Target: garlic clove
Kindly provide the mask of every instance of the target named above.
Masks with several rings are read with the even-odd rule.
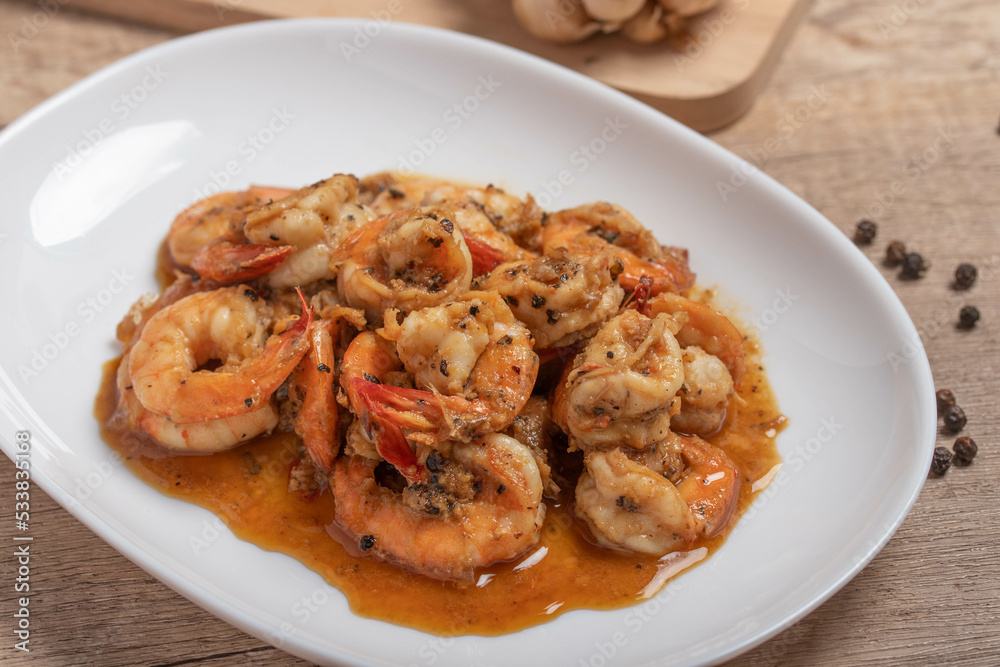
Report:
[[[529,33],[539,38],[561,43],[569,43],[582,40],[592,35],[601,29],[601,23],[592,20],[585,10],[581,0],[513,0],[513,9],[518,20]]]
[[[631,41],[639,43],[652,43],[661,40],[671,33],[667,26],[662,22],[664,11],[662,6],[658,4],[656,0],[648,0],[642,9],[631,19],[625,22],[622,28],[622,34]]]
[[[647,0],[582,0],[584,8],[591,18],[611,23],[621,23],[635,16],[643,7]]]

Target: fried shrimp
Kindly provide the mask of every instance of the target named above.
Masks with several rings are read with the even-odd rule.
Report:
[[[682,313],[686,318],[676,336],[682,347],[699,347],[706,353],[716,357],[724,363],[735,384],[739,384],[745,369],[745,353],[743,347],[743,337],[731,320],[709,306],[691,300],[675,294],[663,294],[649,301],[647,311],[650,316],[662,314],[678,315]]]
[[[485,214],[494,229],[513,240],[516,245],[529,251],[536,252],[540,250],[540,232],[543,213],[530,194],[523,200],[490,184],[484,188],[461,185],[439,180],[422,178],[401,178],[389,173],[381,173],[363,180],[361,189],[371,196],[370,207],[381,215],[413,207],[442,205],[449,203],[471,203]]]
[[[293,251],[280,265],[268,274],[268,284],[273,288],[289,288],[336,277],[330,266],[334,248],[338,248],[349,234],[375,217],[373,213],[358,202],[358,179],[351,175],[337,174],[254,211],[247,216],[242,232],[250,244],[292,247]]]
[[[366,331],[355,337],[346,350],[343,358],[340,381],[349,403],[350,409],[356,417],[357,429],[352,426],[353,438],[359,433],[366,443],[373,445],[377,454],[394,467],[410,481],[423,478],[424,470],[400,426],[384,417],[385,409],[370,399],[367,391],[370,386],[385,383],[395,386],[400,383],[411,384],[396,353],[394,344],[374,332]],[[369,450],[372,448],[359,444],[356,450]]]
[[[301,402],[294,421],[294,428],[302,440],[306,451],[315,466],[324,472],[329,472],[340,447],[339,412],[334,389],[334,371],[335,367],[333,337],[341,323],[334,320],[315,321],[310,331],[310,347],[292,374],[294,390],[301,396]]]
[[[469,290],[473,273],[471,256],[462,234],[453,221],[453,209],[419,208],[397,212],[378,218],[358,229],[346,239],[332,260],[339,270],[338,287],[343,298],[350,305],[364,308],[373,321],[385,310],[391,308],[417,309],[442,303],[459,296]]]
[[[667,436],[671,415],[675,410],[676,396],[684,381],[683,365],[680,347],[674,335],[676,323],[666,314],[651,319],[633,310],[625,310],[601,329],[567,368],[556,389],[553,400],[553,418],[572,438],[576,447],[621,446],[643,448]]]
[[[683,349],[684,372],[685,380],[680,394],[682,398],[680,411],[672,417],[672,427],[678,431],[706,436],[718,431],[726,418],[728,403],[745,371],[745,357],[742,334],[728,318],[708,306],[674,294],[661,294],[648,302],[644,310],[651,314],[668,314],[681,324],[675,336]]]
[[[539,368],[538,356],[533,352],[530,334],[496,293],[470,292],[461,299],[447,304],[412,312],[398,325],[394,312],[387,313],[381,335],[395,344],[395,353],[414,381],[415,389],[395,387],[365,379],[352,379],[352,388],[367,410],[404,429],[408,438],[432,446],[440,440],[467,441],[505,428],[517,415],[530,397]]]
[[[376,472],[377,462],[363,456],[344,456],[336,462],[329,482],[335,498],[335,521],[367,554],[429,577],[450,580],[471,580],[476,568],[515,558],[537,544],[546,511],[542,499],[542,481],[535,461],[528,449],[509,436],[492,434],[471,443],[450,445],[447,454],[433,452],[426,463],[432,474],[426,481],[410,484],[400,491],[380,484]]]
[[[149,319],[128,354],[128,374],[136,397],[143,407],[178,424],[205,422],[241,415],[257,409],[267,403],[308,349],[309,343],[306,333],[312,322],[312,311],[304,306],[303,316],[281,334],[271,335],[267,306],[253,290],[245,286],[235,286],[190,295],[162,309]],[[221,364],[214,370],[202,369],[210,362]]]
[[[260,434],[270,432],[277,426],[279,419],[278,411],[270,401],[257,409],[231,417],[200,422],[179,424],[162,415],[146,409],[136,397],[128,371],[128,365],[124,359],[119,367],[116,379],[119,402],[111,423],[119,430],[143,432],[168,449],[204,453],[221,451],[252,439]]]
[[[624,265],[619,280],[626,289],[633,290],[639,285],[642,278],[646,276],[652,295],[664,292],[680,292],[693,286],[696,275],[689,270],[687,250],[660,245],[652,233],[623,208],[604,202],[597,202],[558,212],[549,216],[543,229],[543,243],[545,247],[561,247],[576,255],[589,255],[609,248]]]
[[[222,192],[196,202],[180,213],[173,222],[167,236],[166,245],[171,258],[179,267],[186,269],[191,268],[194,257],[205,247],[225,237],[240,226],[249,212],[290,195],[293,189],[253,186],[246,190],[237,192]]]
[[[116,443],[143,453],[152,440],[165,448],[166,464],[147,468],[172,485],[178,471],[197,471],[171,458],[180,453],[215,453],[267,435],[211,462],[213,475],[194,474],[209,505],[231,507],[252,490],[245,523],[266,521],[263,537],[314,529],[320,517],[344,548],[292,545],[291,552],[319,559],[333,578],[386,576],[386,566],[352,560],[359,552],[417,574],[466,586],[483,566],[519,559],[479,581],[491,604],[512,599],[510,581],[548,581],[560,557],[580,545],[561,534],[569,521],[603,547],[658,556],[677,550],[716,546],[735,520],[741,481],[768,467],[770,453],[750,438],[773,438],[770,395],[754,364],[755,395],[736,393],[747,364],[741,330],[722,314],[696,300],[686,250],[664,246],[628,210],[602,201],[545,214],[529,195],[384,172],[362,179],[340,173],[295,191],[257,186],[215,195],[186,208],[173,222],[158,259],[175,281],[136,302],[117,328],[123,351],[115,378],[105,378],[97,407]],[[581,576],[628,571],[612,588],[644,580],[646,596],[674,570],[636,571],[653,559],[602,555],[591,548],[578,551]],[[540,546],[547,501],[553,504],[543,550]],[[567,597],[568,609],[594,597]],[[742,474],[729,457],[750,467]]]
[[[542,256],[530,260],[499,265],[487,276],[477,281],[477,289],[495,292],[503,296],[518,319],[526,325],[533,335],[538,350],[569,345],[592,335],[618,312],[624,293],[617,280],[623,266],[611,252],[602,251],[578,259],[559,250],[550,248]]]
[[[738,470],[722,450],[696,437],[671,436],[643,454],[651,466],[632,459],[619,448],[589,453],[585,460],[585,469],[576,486],[575,515],[586,523],[599,544],[655,555],[661,555],[684,547],[699,537],[713,537],[725,529],[736,507],[740,481]]]

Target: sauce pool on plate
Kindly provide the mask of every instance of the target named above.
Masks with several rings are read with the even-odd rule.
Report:
[[[119,360],[106,363],[95,410],[105,440],[139,478],[166,495],[197,504],[218,515],[238,538],[300,560],[346,596],[353,613],[445,636],[469,634],[500,635],[545,622],[566,611],[577,609],[611,609],[634,605],[654,595],[672,577],[709,556],[724,543],[726,536],[766,483],[762,483],[780,462],[774,439],[786,424],[759,361],[760,352],[753,340],[747,341],[747,369],[736,395],[730,401],[725,426],[707,441],[724,449],[741,473],[738,506],[724,531],[711,539],[697,539],[688,549],[659,558],[600,547],[592,543],[572,513],[572,493],[565,493],[555,502],[547,498],[548,507],[539,545],[514,561],[477,570],[473,583],[440,582],[368,557],[334,526],[334,501],[328,489],[313,495],[289,490],[289,474],[301,455],[301,444],[295,433],[277,433],[257,438],[234,449],[209,455],[177,455],[132,432],[115,430],[109,425],[118,399],[115,381]],[[208,545],[194,536],[189,544],[195,553]]]

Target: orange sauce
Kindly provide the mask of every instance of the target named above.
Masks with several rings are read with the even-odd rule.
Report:
[[[636,604],[658,571],[656,558],[610,550],[593,545],[571,516],[569,497],[549,505],[539,546],[513,562],[482,570],[475,583],[459,584],[431,580],[365,556],[352,544],[341,544],[332,528],[334,501],[328,490],[313,498],[288,490],[289,469],[299,456],[300,444],[295,434],[281,433],[259,438],[233,450],[206,456],[174,455],[129,433],[114,432],[107,425],[116,405],[115,373],[118,361],[107,362],[95,409],[105,440],[137,476],[166,495],[198,504],[219,516],[236,536],[266,549],[290,555],[321,575],[328,583],[343,592],[356,614],[447,636],[468,634],[499,635],[541,623],[573,609],[612,609]],[[753,341],[748,341],[748,366],[736,399],[731,401],[726,426],[709,441],[723,448],[742,473],[738,511],[722,535],[693,543],[691,550],[706,546],[709,555],[722,545],[729,531],[754,498],[752,485],[780,462],[774,439],[785,423],[766,378]]]

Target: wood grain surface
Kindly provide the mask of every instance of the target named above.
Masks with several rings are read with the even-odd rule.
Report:
[[[427,0],[390,3],[380,0],[73,0],[75,5],[119,17],[137,19],[147,24],[185,30],[197,30],[256,19],[313,16],[334,16],[406,22],[457,30],[507,44],[564,65],[636,96],[699,131],[715,130],[743,115],[763,86],[810,0],[722,0],[710,11],[689,20],[688,33],[671,38],[673,48],[633,44],[617,34],[595,36],[576,44],[556,44],[533,37],[517,22],[508,0]]]
[[[911,514],[883,551],[850,583],[802,621],[731,663],[735,665],[1000,664],[1000,314],[1000,14],[995,0],[815,0],[762,96],[744,118],[711,138],[760,166],[848,232],[863,214],[879,222],[879,237],[866,251],[896,289],[922,334],[938,387],[951,387],[970,418],[965,432],[979,442],[980,455],[971,466],[951,469],[943,478],[929,478]],[[13,578],[16,567],[6,548],[0,562],[1,665],[291,665],[304,663],[235,629],[198,608],[135,567],[36,489],[33,494],[32,637],[30,658],[12,648]],[[172,38],[175,33],[75,13],[69,6],[48,17],[35,2],[0,0],[0,127],[73,82],[138,49]],[[898,238],[926,256],[933,265],[924,279],[905,282],[879,263],[887,241]],[[11,545],[14,467],[0,459],[0,542]],[[981,275],[973,290],[959,294],[950,289],[952,269],[963,260],[977,263]],[[965,302],[979,306],[983,320],[972,332],[955,329],[958,309]],[[24,41],[10,41],[33,19],[41,25]],[[950,446],[954,436],[940,434],[938,444]]]

